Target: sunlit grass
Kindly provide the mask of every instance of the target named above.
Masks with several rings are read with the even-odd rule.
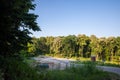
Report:
[[[120,67],[120,64],[117,64],[112,62],[106,61],[108,62],[96,61],[94,62],[96,65],[105,66],[109,66],[116,67]],[[81,60],[83,61],[80,60],[78,61],[72,61],[72,63],[80,64],[84,64],[88,62],[93,62],[91,60]]]
[[[105,66],[111,66],[116,67],[120,67],[120,61],[105,61],[103,62],[102,60],[96,59],[95,63],[98,65]],[[73,60],[74,63],[78,63],[91,62],[91,58],[87,58],[79,57],[70,57],[72,58],[63,57],[69,59],[69,60]],[[51,54],[46,54],[46,56],[50,56],[58,58],[64,58],[60,56],[54,56],[53,54],[49,55]]]

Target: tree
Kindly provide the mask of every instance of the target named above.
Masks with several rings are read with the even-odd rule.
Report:
[[[77,43],[79,46],[79,55],[82,57],[86,57],[90,56],[91,51],[90,50],[90,46],[89,48],[90,41],[89,37],[83,34],[84,35],[78,35],[77,39]]]
[[[91,55],[97,55],[98,51],[99,47],[98,49],[99,45],[98,43],[98,39],[95,35],[91,35],[90,38],[91,42],[90,43],[91,51]]]
[[[31,35],[30,29],[34,31],[39,31],[40,29],[36,22],[36,19],[38,16],[34,14],[30,13],[29,14],[29,10],[33,10],[35,9],[35,5],[33,4],[32,3],[33,0],[0,0],[0,11],[1,9],[0,16],[0,28],[1,26],[0,31],[0,55],[5,56],[9,56],[7,55],[11,56],[15,54],[18,54],[21,49],[25,49],[27,45],[27,42],[30,42],[31,38],[29,35],[30,33]]]
[[[65,37],[64,37],[62,41],[62,51],[64,55],[68,57],[72,57],[72,55],[75,55],[75,51],[76,41],[76,36],[74,35],[70,35]]]
[[[54,37],[52,36],[48,37],[46,37],[46,43],[48,52],[47,50],[47,52],[51,54],[53,54],[52,45],[53,45]]]
[[[118,62],[119,62],[120,58],[120,37],[117,37],[115,40],[116,44],[115,55]]]
[[[0,65],[0,70],[2,70],[4,75],[4,80],[13,80],[15,79],[11,79],[11,75],[9,71],[12,71],[8,69],[12,66],[9,66],[10,65],[10,61],[6,59],[9,58],[10,60],[10,57],[14,58],[16,61],[18,58],[19,54],[22,49],[26,49],[27,47],[27,43],[31,41],[31,37],[28,35],[31,34],[30,29],[34,31],[40,31],[40,29],[36,22],[36,19],[38,16],[34,14],[30,13],[29,14],[29,10],[33,10],[35,9],[35,5],[31,2],[34,0],[0,0],[0,12],[1,10],[0,15],[0,63],[1,67]],[[13,66],[15,65],[11,65]]]
[[[117,37],[116,40],[116,44],[117,48],[116,53],[117,56],[120,56],[120,37]]]
[[[35,56],[41,54],[45,54],[47,51],[46,38],[45,37],[42,37],[38,38],[32,38],[32,43],[28,43],[28,51],[30,56]]]
[[[53,42],[52,49],[53,50],[55,54],[60,54],[61,53],[62,43],[62,38],[60,37],[56,37]]]
[[[117,39],[114,37],[109,37],[107,40],[107,49],[106,49],[108,53],[107,54],[109,60],[113,60],[113,58],[116,54],[118,46],[117,45]]]
[[[99,59],[105,60],[106,56],[105,50],[106,48],[106,38],[103,37],[99,39],[98,42],[98,51],[97,55]]]

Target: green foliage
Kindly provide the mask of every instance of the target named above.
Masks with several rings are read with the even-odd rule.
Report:
[[[89,37],[83,34],[84,35],[78,35],[77,39],[77,43],[79,46],[79,53],[81,57],[90,57],[91,53],[91,50],[89,44],[90,44],[90,40]]]
[[[0,72],[4,74],[1,76],[4,76],[2,77],[7,76],[3,79],[8,80],[39,80],[40,78],[37,72],[34,68],[32,68],[26,63],[22,61],[21,61],[17,58],[10,57],[6,57],[6,59],[5,59],[1,57],[0,56],[0,60],[4,62],[2,62],[0,63],[1,67],[0,65],[0,70],[3,70]]]
[[[98,38],[94,35],[92,35],[89,37],[85,35],[77,35],[79,36],[71,35],[68,36],[64,36],[52,37],[53,36],[47,37],[41,37],[42,39],[41,41],[40,38],[36,38],[35,42],[40,42],[34,45],[34,43],[33,46],[35,46],[39,53],[42,52],[44,54],[46,54],[47,52],[48,55],[61,57],[74,58],[74,57],[78,58],[82,57],[86,58],[90,58],[93,55],[95,55],[97,60],[112,61],[117,61],[117,63],[120,59],[120,37],[112,37],[104,38],[106,37]],[[40,47],[37,47],[38,46]]]
[[[30,29],[34,31],[39,31],[40,29],[36,22],[36,19],[38,16],[28,12],[30,11],[28,10],[34,10],[35,6],[32,2],[34,0],[16,0],[18,1],[14,0],[1,0],[0,3],[1,3],[0,8],[2,12],[1,11],[0,20],[0,28],[1,26],[0,33],[0,53],[1,51],[0,55],[4,55],[5,56],[9,55],[10,57],[10,55],[19,54],[19,51],[23,49],[26,49],[27,47],[27,42],[30,42],[31,38],[29,35],[30,33],[31,35]]]
[[[61,54],[62,50],[62,38],[60,37],[56,37],[53,42],[52,49],[55,54]]]
[[[68,36],[63,38],[62,43],[62,51],[63,55],[65,55],[67,57],[72,57],[70,56],[74,55],[75,51],[76,41],[76,36],[72,35],[70,35]]]
[[[34,79],[34,70],[30,69],[27,65],[21,62],[23,60],[23,56],[27,56],[25,55],[24,54],[26,53],[27,45],[28,42],[31,42],[31,37],[28,35],[33,34],[29,31],[31,30],[36,31],[40,31],[40,29],[36,22],[36,19],[38,16],[32,13],[29,13],[29,10],[34,10],[35,8],[35,4],[31,3],[35,0],[0,0],[0,7],[1,11],[0,16],[0,50],[0,69],[2,72],[4,80],[23,80],[24,77],[24,80],[36,80],[38,79]]]
[[[1,61],[5,61],[5,64],[4,62],[0,63],[1,67],[0,65],[0,74],[4,72],[6,67],[7,69],[7,73],[10,74],[6,77],[9,78],[6,80],[97,80],[95,79],[102,80],[119,80],[120,78],[120,76],[106,72],[102,71],[97,69],[95,63],[91,62],[84,62],[85,65],[84,66],[74,67],[68,68],[64,70],[43,70],[39,69],[39,72],[37,68],[37,71],[36,71],[33,66],[32,69],[28,64],[27,65],[25,60],[25,62],[19,61],[19,59],[14,59],[13,57],[9,57],[5,59],[1,57],[0,58]],[[27,63],[29,63],[34,62],[33,60],[27,60]],[[0,75],[0,79],[1,79],[3,75],[4,74]],[[2,67],[3,67],[5,68],[1,70]]]
[[[91,62],[87,62],[85,65],[86,66],[83,66],[79,67],[81,66],[77,67],[72,67],[65,70],[60,70],[48,71],[42,72],[40,73],[41,77],[42,80],[97,80],[95,79],[100,80],[114,80],[112,79],[117,80],[118,79],[119,80],[120,79],[118,75],[113,74],[98,70],[95,66],[95,64]]]
[[[116,55],[119,56],[120,56],[120,37],[118,37],[115,39],[116,45],[115,44],[116,47]]]
[[[97,54],[99,51],[99,46],[98,42],[99,44],[98,39],[95,35],[91,35],[90,38],[91,42],[90,43],[91,51],[91,55],[97,55]]]
[[[30,56],[42,55],[43,54],[48,53],[48,47],[46,43],[46,38],[44,37],[42,37],[38,39],[37,38],[33,38],[32,41],[32,43],[28,43],[28,52]]]

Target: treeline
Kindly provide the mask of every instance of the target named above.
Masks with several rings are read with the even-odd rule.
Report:
[[[94,55],[98,58],[96,59],[103,60],[107,60],[111,61],[115,59],[119,59],[120,55],[120,37],[112,37],[104,38],[106,37],[99,38],[94,35],[91,35],[90,37],[83,34],[83,35],[74,36],[76,35],[63,36],[53,37],[54,36],[47,37],[33,38],[32,40],[32,44],[30,43],[28,43],[28,52],[32,54],[31,55],[47,54],[55,56],[58,55],[56,56],[67,57],[81,57],[88,58],[92,56],[90,55]]]

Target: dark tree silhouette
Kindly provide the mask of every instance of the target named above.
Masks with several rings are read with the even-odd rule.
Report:
[[[34,14],[30,13],[29,14],[29,10],[34,10],[35,8],[35,4],[32,3],[33,0],[0,0],[0,55],[5,56],[11,55],[18,54],[20,50],[25,48],[27,46],[27,42],[29,42],[31,38],[31,37],[28,35],[32,33],[28,30],[32,29],[34,31],[39,31],[40,29],[36,22],[36,19],[38,16]]]
[[[34,1],[32,0],[0,0],[0,71],[2,71],[4,79],[5,80],[15,80],[17,79],[12,79],[10,73],[11,75],[10,71],[11,71],[9,66],[11,62],[10,63],[9,59],[12,59],[8,57],[13,57],[14,60],[19,59],[19,52],[24,49],[27,48],[27,43],[31,41],[31,37],[28,35],[31,34],[30,30],[36,31],[40,31],[40,29],[36,22],[36,19],[38,16],[34,14],[30,13],[29,14],[29,10],[34,10],[35,8],[35,4],[31,3]],[[14,69],[13,73],[15,71]],[[14,66],[13,64],[12,66]]]

